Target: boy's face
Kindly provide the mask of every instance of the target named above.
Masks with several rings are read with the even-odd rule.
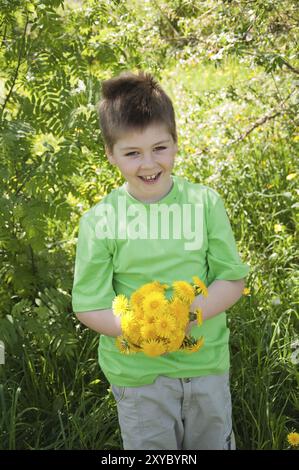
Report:
[[[174,161],[177,150],[177,144],[175,144],[171,135],[164,124],[151,124],[142,131],[138,130],[133,130],[122,134],[113,147],[113,152],[109,153],[106,148],[107,156],[111,164],[116,165],[124,177],[127,181],[127,189],[132,196],[143,202],[155,202],[162,198],[170,191],[172,184],[171,173],[174,165]],[[144,177],[154,176],[156,178],[148,181]]]

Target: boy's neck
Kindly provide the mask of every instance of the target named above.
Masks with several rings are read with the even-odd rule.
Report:
[[[126,180],[125,184],[125,188],[128,193],[133,197],[139,201],[143,203],[154,203],[159,201],[165,197],[170,193],[173,188],[174,184],[173,178],[171,176],[170,186],[168,190],[165,193],[158,197],[153,199],[148,200],[144,199],[140,199],[139,197],[134,196],[134,194],[131,194],[131,193],[128,188],[128,183]]]

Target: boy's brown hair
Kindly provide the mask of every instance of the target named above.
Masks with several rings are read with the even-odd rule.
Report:
[[[103,81],[102,86],[102,97],[97,106],[103,139],[108,150],[112,152],[114,145],[122,132],[133,129],[143,130],[147,126],[151,124],[165,124],[176,143],[177,139],[175,117],[175,113],[171,100],[151,74],[141,71],[136,74],[126,71],[113,78]]]

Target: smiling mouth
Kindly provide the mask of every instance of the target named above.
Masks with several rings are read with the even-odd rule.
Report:
[[[144,176],[137,176],[146,184],[152,184],[158,181],[162,172],[160,172],[153,176],[154,175],[151,175],[146,177]]]

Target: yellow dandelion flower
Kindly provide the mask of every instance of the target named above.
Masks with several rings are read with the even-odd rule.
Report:
[[[170,338],[174,334],[172,333],[176,328],[176,324],[175,320],[171,314],[166,313],[157,319],[156,326],[157,331],[159,336],[163,337],[164,338]]]
[[[244,288],[242,292],[243,295],[249,295],[250,293],[250,288]]]
[[[130,302],[131,308],[141,308],[142,302],[144,298],[144,297],[139,291],[135,291],[131,296],[130,298]]]
[[[177,324],[183,328],[184,327],[185,327],[189,319],[189,310],[188,305],[184,304],[184,302],[177,297],[175,297],[169,304],[169,310],[172,315],[176,318]]]
[[[137,334],[130,334],[130,336],[128,336],[128,340],[134,345],[135,345],[139,348],[140,343],[141,345],[142,340],[141,333]]]
[[[296,447],[294,446],[299,446],[299,433],[295,432],[293,432],[288,434],[287,439],[290,445]]]
[[[135,318],[137,322],[142,322],[144,318],[144,313],[142,307],[136,307],[136,306],[132,308],[132,312],[134,313]]]
[[[191,353],[196,352],[200,349],[201,349],[204,343],[204,339],[205,338],[201,337],[199,339],[195,341],[192,345],[184,347],[184,351],[188,353]]]
[[[116,345],[120,352],[124,354],[128,354],[130,350],[128,341],[123,337],[125,336],[118,336],[115,341]]]
[[[157,315],[154,313],[149,312],[145,312],[143,320],[143,323],[147,323],[154,324],[156,323]]]
[[[196,308],[195,311],[195,313],[197,317],[196,319],[197,319],[198,326],[201,326],[203,323],[203,313],[201,308]]]
[[[177,320],[176,318],[177,326],[178,328],[183,329],[185,330],[189,321],[188,319],[178,318]]]
[[[161,284],[161,283],[157,281],[153,281],[153,282],[145,284],[139,288],[136,292],[144,297],[153,292],[158,292],[162,293],[164,292],[164,288]]]
[[[186,315],[186,310],[187,312],[189,311],[188,307],[180,298],[176,297],[174,297],[170,303],[169,306],[170,310],[174,315],[178,317]]]
[[[146,322],[141,326],[140,330],[142,339],[149,340],[149,339],[153,339],[155,338],[157,334],[156,327],[154,323]]]
[[[181,318],[183,317],[179,318],[178,317],[177,322],[178,328],[183,329],[185,330],[189,322],[189,318],[188,317],[186,318]]]
[[[185,331],[180,329],[179,329],[169,342],[168,344],[168,348],[167,348],[169,352],[174,352],[180,349],[181,346],[183,342],[185,335]]]
[[[142,349],[145,354],[151,357],[154,357],[159,356],[167,352],[167,346],[161,341],[153,339],[142,343]]]
[[[124,333],[129,335],[131,330],[131,329],[135,327],[135,318],[132,312],[129,312],[127,313],[121,317],[121,326],[122,330]]]
[[[150,292],[144,300],[142,304],[145,314],[161,315],[165,312],[167,305],[167,301],[164,296],[161,292]]]
[[[126,333],[128,338],[132,343],[136,343],[138,344],[141,338],[141,332],[140,325],[135,321],[133,321],[130,325],[129,330],[130,331]]]
[[[202,293],[204,297],[207,297],[208,295],[208,291],[206,286],[204,282],[200,280],[197,276],[193,276],[192,279],[195,285]]]
[[[129,305],[128,299],[122,294],[120,294],[115,297],[112,303],[112,307],[113,311],[116,316],[119,316],[126,313],[128,311]]]
[[[188,303],[190,306],[193,301],[195,296],[194,291],[191,285],[184,281],[175,281],[174,283],[173,281],[173,286],[176,296],[182,300],[182,301]]]

